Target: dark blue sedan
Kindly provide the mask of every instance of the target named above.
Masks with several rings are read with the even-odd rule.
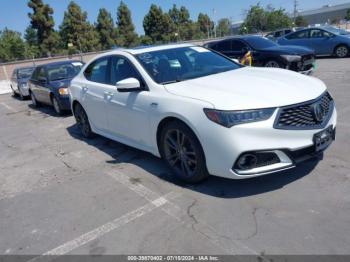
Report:
[[[294,45],[307,47],[313,49],[318,56],[325,55],[333,55],[337,57],[342,58],[347,57],[350,53],[350,32],[332,27],[315,27],[301,30],[286,35],[282,37],[277,40],[278,44],[283,45]]]
[[[56,113],[60,115],[63,111],[67,111],[71,109],[70,106],[68,87],[72,79],[78,74],[80,70],[83,65],[83,63],[79,61],[63,61],[42,65],[37,66],[31,77],[29,81],[29,91],[33,106],[37,107],[41,104],[53,105]]]

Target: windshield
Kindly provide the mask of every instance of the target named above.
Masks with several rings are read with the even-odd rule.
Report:
[[[48,71],[49,80],[52,81],[66,79],[72,78],[76,76],[79,72],[81,68],[84,65],[80,62],[72,62],[74,63],[61,64],[48,66],[47,72]]]
[[[274,42],[266,38],[262,37],[249,37],[244,40],[249,44],[249,45],[255,49],[263,49],[277,46],[278,45]]]
[[[20,79],[29,78],[30,78],[34,70],[34,68],[21,68],[23,69],[18,69],[17,77]]]
[[[328,31],[337,35],[349,35],[350,33],[350,32],[349,32],[345,30],[332,27],[326,27],[328,28],[324,28]]]
[[[170,49],[137,54],[135,56],[155,82],[162,84],[167,84],[201,77],[228,71],[242,67],[227,58],[201,47],[193,46],[195,47],[187,47]]]

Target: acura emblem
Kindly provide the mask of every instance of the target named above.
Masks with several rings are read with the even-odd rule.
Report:
[[[312,110],[313,116],[316,121],[320,123],[321,122],[324,120],[325,115],[325,111],[321,103],[319,102],[312,105]]]

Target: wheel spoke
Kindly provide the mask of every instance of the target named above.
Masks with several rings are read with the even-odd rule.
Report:
[[[167,136],[166,141],[168,146],[175,150],[177,149],[176,145],[176,141],[174,141],[174,139],[169,136]]]

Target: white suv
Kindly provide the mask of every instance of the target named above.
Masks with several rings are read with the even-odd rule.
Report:
[[[201,47],[185,44],[180,44],[144,48],[116,50],[100,55],[85,66],[71,84],[70,91],[72,110],[83,136],[88,137],[95,133],[164,158],[178,177],[188,182],[198,182],[206,178],[209,174],[234,179],[248,178],[288,169],[302,161],[324,151],[335,138],[336,112],[333,99],[322,82],[315,78],[295,73],[288,70],[244,67],[221,55]]]

